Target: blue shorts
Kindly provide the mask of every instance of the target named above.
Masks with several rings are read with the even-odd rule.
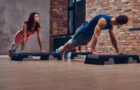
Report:
[[[91,39],[93,37],[89,35],[90,36],[84,35],[85,34],[81,31],[81,27],[77,29],[72,39],[71,39],[73,46],[80,46],[87,45]]]

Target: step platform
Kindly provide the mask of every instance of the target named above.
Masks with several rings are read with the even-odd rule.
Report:
[[[85,64],[94,64],[98,65],[111,64],[119,64],[134,63],[140,63],[139,56],[134,54],[135,55],[129,54],[131,55],[96,55],[90,54],[86,56],[85,60]]]
[[[69,52],[68,57],[70,58],[68,59],[73,59],[79,55],[87,55],[92,53],[89,52]]]
[[[40,56],[40,60],[48,60],[49,58],[49,56],[53,56],[53,57],[58,59],[59,60],[63,59],[62,58],[60,54],[59,53],[55,53],[51,52],[53,53],[13,53],[11,59],[12,60],[17,61],[21,61],[25,58],[28,58],[28,56]]]

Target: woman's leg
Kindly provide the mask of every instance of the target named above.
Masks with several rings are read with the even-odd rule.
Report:
[[[22,44],[23,40],[23,35],[21,30],[19,30],[15,35],[15,39],[13,43],[12,41],[11,47],[8,51],[9,58],[10,56],[11,58],[12,53],[15,52],[16,52],[17,48]],[[31,37],[32,36],[29,36],[27,37],[25,42],[27,43],[28,41]]]
[[[20,29],[15,35],[15,39],[13,43],[12,41],[12,43],[9,50],[8,49],[8,53],[9,57],[11,57],[13,52],[17,52],[16,51],[19,46],[19,45],[22,41],[23,34],[22,36],[21,31]]]
[[[18,47],[22,42],[23,38],[23,33],[22,35],[21,30],[19,30],[15,35],[15,39],[13,43],[12,41],[11,50],[11,51],[15,52]]]

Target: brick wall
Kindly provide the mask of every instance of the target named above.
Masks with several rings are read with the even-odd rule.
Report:
[[[51,0],[51,1],[50,5],[51,3],[50,11],[50,51],[54,51],[51,49],[53,49],[52,45],[53,47],[53,38],[57,36],[56,35],[68,34],[67,33],[68,29],[67,24],[68,20],[67,17],[68,11],[67,13],[68,4],[68,0]]]
[[[86,0],[86,20],[88,21],[92,19],[95,15],[103,13],[111,15],[115,17],[116,16],[120,14],[124,14],[128,16],[129,18],[129,23],[127,25],[123,25],[120,29],[118,29],[115,27],[114,26],[114,30],[116,37],[118,40],[119,47],[121,52],[127,53],[130,54],[139,54],[140,56],[140,30],[134,31],[130,31],[127,29],[132,28],[140,28],[140,0]],[[103,31],[102,31],[97,44],[96,49],[97,51],[105,53],[115,53],[115,50],[112,45],[110,39],[109,35],[107,30]],[[88,45],[90,50],[90,42]]]

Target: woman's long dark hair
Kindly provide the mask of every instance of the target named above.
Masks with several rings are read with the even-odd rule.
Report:
[[[36,12],[32,12],[29,17],[28,19],[29,20],[25,22],[27,25],[27,30],[31,32],[31,28],[33,27],[34,22],[34,18],[35,14],[39,14],[38,15],[40,14]],[[39,30],[37,29],[41,27],[40,26],[39,22],[36,22],[35,29],[35,31]]]

